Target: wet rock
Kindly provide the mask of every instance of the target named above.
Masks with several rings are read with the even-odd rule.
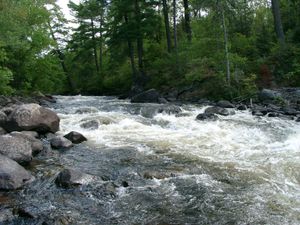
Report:
[[[126,188],[129,187],[129,183],[127,181],[123,181],[122,184],[122,186]]]
[[[252,113],[253,116],[262,116],[267,115],[258,110],[253,110]]]
[[[3,135],[7,133],[1,126],[0,129],[0,135]]]
[[[21,187],[27,183],[33,180],[34,178],[32,175],[16,162],[0,154],[0,189],[5,190],[13,190],[17,189]]]
[[[88,121],[81,124],[80,127],[86,129],[95,130],[99,128],[99,121],[97,120],[90,120],[92,121]]]
[[[218,102],[217,103],[218,108],[219,107],[226,108],[235,108],[234,104],[233,104],[230,102],[226,100],[222,100]]]
[[[73,144],[71,141],[64,137],[58,136],[60,137],[55,137],[50,140],[51,147],[55,148],[56,149],[65,149],[70,148],[74,145]]]
[[[0,126],[5,124],[6,123],[8,119],[6,114],[4,112],[0,111]]]
[[[230,114],[230,112],[226,109],[219,107],[215,106],[213,107],[208,107],[205,111],[206,114],[218,114],[224,116],[229,116]]]
[[[176,175],[174,174],[169,172],[153,171],[148,171],[144,173],[143,176],[146,179],[165,179],[170,177],[174,177]]]
[[[55,181],[56,184],[61,187],[66,188],[70,188],[75,186],[79,186],[85,184],[86,184],[92,180],[92,176],[75,170],[69,169],[65,169],[59,173]]]
[[[300,122],[300,117],[297,117],[299,118],[296,118],[295,122],[296,120],[296,122]]]
[[[171,115],[175,115],[183,111],[181,109],[179,106],[173,105],[152,105],[150,106],[145,106],[141,108],[141,115],[144,117],[149,118],[153,118],[156,114],[161,113],[163,113]]]
[[[54,138],[57,137],[55,134],[51,133],[47,133],[42,136],[43,137],[45,138],[49,141]]]
[[[299,113],[296,109],[289,107],[284,107],[283,109],[282,107],[283,114],[293,116],[297,116],[300,112]]]
[[[237,105],[237,110],[243,111],[247,110],[247,106],[245,105],[239,105],[238,107]]]
[[[275,112],[271,112],[266,115],[269,117],[279,117],[280,115],[280,114]]]
[[[98,111],[98,109],[94,108],[79,108],[81,109],[77,109],[75,112],[75,114],[84,114],[97,113]]]
[[[86,139],[88,138],[86,138],[81,134],[75,131],[73,131],[64,136],[66,138],[72,142],[72,143],[77,144],[81,143],[88,140]]]
[[[9,115],[8,120],[3,126],[5,130],[10,131],[8,132],[15,131],[36,131],[42,133],[52,132],[53,134],[59,130],[59,124],[60,120],[56,113],[48,109],[42,107],[36,104],[26,104],[18,107]]]
[[[11,132],[10,135],[14,137],[17,137],[22,138],[30,142],[33,154],[37,154],[43,150],[43,145],[42,141],[37,139],[33,136],[31,136],[35,134],[34,133],[18,132]]]
[[[155,89],[151,89],[136,95],[131,98],[131,102],[134,103],[161,103],[161,96],[158,91],[155,90]]]
[[[3,111],[8,117],[15,109],[16,107],[17,109],[18,105],[10,105],[12,106],[8,106],[1,109],[2,113]]]
[[[22,134],[36,138],[40,137],[39,136],[39,134],[35,131],[21,131]]]
[[[215,121],[219,118],[214,114],[208,113],[202,113],[198,115],[197,114],[196,120],[205,121],[203,120]]]
[[[6,135],[0,136],[0,154],[4,155],[16,161],[21,164],[25,164],[29,163],[32,159],[32,148],[31,143],[27,140],[23,138],[9,135],[8,134]]]

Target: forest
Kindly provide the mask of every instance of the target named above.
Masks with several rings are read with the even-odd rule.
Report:
[[[0,0],[0,95],[29,95],[34,93],[103,95],[119,95],[154,88],[164,93],[193,88],[198,96],[213,99],[242,99],[249,98],[262,88],[291,87],[300,85],[300,0],[294,0],[133,0],[83,0],[78,4],[70,1],[68,5],[75,19],[68,21],[55,0]]]

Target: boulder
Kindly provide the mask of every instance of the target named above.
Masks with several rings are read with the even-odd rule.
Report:
[[[147,105],[141,108],[141,115],[144,117],[149,118],[153,118],[156,114],[161,113],[163,113],[171,115],[175,115],[183,111],[181,109],[179,106],[173,105]]]
[[[51,147],[55,148],[56,149],[62,149],[71,148],[73,145],[73,143],[69,140],[64,137],[55,137],[50,140]]]
[[[77,144],[81,143],[88,140],[87,139],[86,137],[85,137],[81,134],[75,131],[73,131],[64,136],[66,138],[72,142],[72,143]]]
[[[92,176],[72,169],[65,169],[59,173],[55,181],[56,185],[60,187],[67,188],[78,186],[89,183],[93,178]]]
[[[151,89],[136,95],[131,98],[131,102],[134,103],[162,103],[161,98],[161,94],[160,96],[159,92],[154,89]]]
[[[21,166],[16,162],[0,154],[0,189],[5,190],[13,190],[17,189],[21,187],[25,184],[31,181],[33,181],[34,177],[27,171]]]
[[[245,105],[239,105],[238,107],[237,105],[237,110],[243,111],[247,110],[247,106]]]
[[[206,113],[202,113],[198,115],[197,114],[196,120],[205,121],[203,120],[215,121],[219,118],[214,114]]]
[[[0,135],[3,135],[7,133],[1,126],[0,129]]]
[[[40,137],[39,136],[39,134],[35,131],[21,131],[22,134],[36,138]]]
[[[214,107],[208,107],[205,111],[204,113],[207,114],[218,114],[224,116],[229,116],[230,114],[230,112],[228,110],[217,106],[212,106]]]
[[[218,102],[217,101],[217,106],[224,108],[235,108],[234,104],[233,104],[230,102],[226,100],[222,100]]]
[[[282,108],[282,110],[285,115],[296,116],[300,113],[300,111],[299,113],[296,109],[289,107],[286,107]]]
[[[60,120],[56,113],[50,110],[40,106],[37,104],[26,104],[18,107],[9,115],[8,120],[3,126],[4,129],[10,132],[13,131],[36,131],[42,133],[52,132],[53,134],[59,130],[59,124]]]
[[[43,145],[42,141],[37,139],[29,133],[15,132],[11,132],[10,135],[14,137],[17,137],[22,138],[30,142],[31,144],[32,152],[33,154],[37,154],[43,150]]]
[[[95,130],[99,128],[99,121],[97,120],[90,120],[92,121],[88,121],[81,124],[80,127],[86,129]]]
[[[6,135],[0,136],[0,154],[1,154],[10,158],[16,161],[21,164],[25,164],[29,163],[32,159],[32,147],[31,143],[27,140],[23,138],[9,135],[8,134]]]
[[[297,119],[296,117],[296,122],[300,122],[300,117],[298,117]]]

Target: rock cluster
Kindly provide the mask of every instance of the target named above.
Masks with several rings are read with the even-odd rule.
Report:
[[[0,96],[0,190],[15,190],[35,179],[23,166],[29,165],[34,156],[40,153],[45,148],[44,143],[50,143],[53,148],[58,149],[66,149],[87,140],[84,136],[77,132],[71,132],[63,137],[55,134],[59,129],[60,120],[56,113],[49,109],[30,101],[22,103],[20,98],[9,98]],[[47,97],[53,102],[56,100],[53,98]],[[42,99],[45,101],[46,97]]]

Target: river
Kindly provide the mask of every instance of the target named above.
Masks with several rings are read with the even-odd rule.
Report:
[[[61,216],[72,224],[88,225],[105,224],[120,224],[124,225],[143,224],[156,225],[177,224],[238,224],[263,224],[278,225],[287,224],[296,225],[300,224],[300,123],[281,118],[253,117],[250,111],[235,111],[235,115],[224,117],[220,116],[218,121],[196,121],[196,116],[205,110],[206,106],[194,105],[181,105],[182,112],[177,115],[156,112],[156,104],[133,104],[128,101],[110,97],[58,96],[58,102],[51,106],[61,117],[61,127],[60,134],[65,134],[71,131],[78,131],[87,137],[88,141],[63,152],[55,151],[38,157],[32,170],[37,180],[15,196],[21,204],[39,214],[44,214],[52,218]],[[76,169],[94,176],[93,180],[80,187],[67,190],[55,186],[54,179],[58,172],[65,167]],[[91,120],[99,124],[97,129],[82,128],[81,125]],[[15,224],[31,224],[25,219]]]

